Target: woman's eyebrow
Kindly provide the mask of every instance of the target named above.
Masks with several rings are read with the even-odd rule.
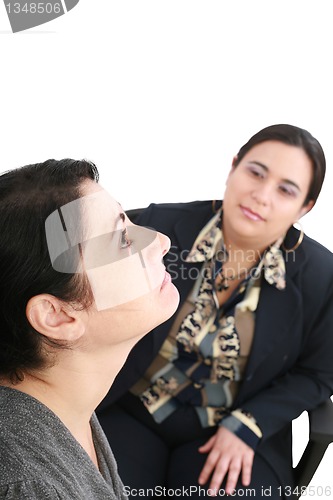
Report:
[[[250,161],[249,163],[257,165],[264,169],[265,171],[269,171],[269,168],[265,165],[260,162],[253,160],[254,161]]]
[[[124,223],[126,219],[126,217],[124,213],[122,212],[120,212],[114,223],[113,228],[110,232],[112,238],[119,234],[118,232],[121,231],[123,234],[124,228]]]
[[[299,191],[301,192],[301,189],[298,184],[293,181],[289,179],[282,179],[282,181],[294,187]]]
[[[124,223],[126,219],[126,216],[124,212],[120,212],[119,215],[119,217],[122,223]],[[120,202],[116,201],[120,209],[123,210],[123,209]]]
[[[116,233],[120,230],[123,230],[125,219],[126,221],[126,217],[125,214],[122,212],[120,212],[118,216],[115,220],[113,224],[113,228],[112,231],[110,227],[110,229],[112,233]]]
[[[301,190],[298,184],[293,181],[289,179],[282,179],[282,182],[286,183],[293,186],[299,191],[301,191]],[[265,165],[260,162],[256,161],[250,161],[249,163],[258,165],[259,166],[265,170],[267,173],[269,170],[269,168]]]

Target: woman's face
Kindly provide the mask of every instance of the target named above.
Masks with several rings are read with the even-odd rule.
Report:
[[[305,206],[303,205],[307,195],[312,177],[312,164],[306,153],[300,148],[275,141],[266,141],[253,147],[244,157],[236,167],[233,166],[227,180],[223,204],[223,227],[226,239],[229,243],[236,242],[250,248],[254,248],[262,250],[285,234],[289,227],[314,206],[312,200]]]
[[[111,342],[117,342],[118,336],[111,333],[119,331],[120,339],[124,340],[143,335],[159,324],[167,320],[176,310],[179,300],[178,292],[165,269],[162,259],[170,247],[170,239],[163,234],[132,224],[117,201],[112,198],[102,187],[91,181],[84,183],[83,197],[79,199],[87,232],[82,249],[83,266],[91,285],[95,303],[88,316],[96,329],[100,326],[110,333]]]

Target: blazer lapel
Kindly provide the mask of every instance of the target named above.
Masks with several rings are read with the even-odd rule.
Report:
[[[265,359],[282,342],[284,342],[298,317],[300,312],[301,300],[300,294],[290,279],[287,278],[287,289],[280,291],[265,282],[262,286],[259,304],[256,314],[256,323],[253,343],[246,371],[246,376],[251,376],[256,369]]]
[[[263,280],[258,307],[256,313],[256,323],[253,343],[246,371],[246,376],[251,376],[256,369],[265,359],[281,342],[285,342],[291,331],[295,331],[296,326],[295,324],[298,320],[302,305],[301,292],[299,287],[294,280],[297,273],[300,272],[305,260],[305,254],[301,247],[293,254],[293,258],[289,257],[289,253],[285,255],[286,267],[286,287],[283,291],[277,289]]]

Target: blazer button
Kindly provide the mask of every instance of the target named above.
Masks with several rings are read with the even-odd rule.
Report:
[[[193,386],[194,388],[200,390],[198,389],[202,389],[203,385],[203,384],[198,383],[194,383]]]

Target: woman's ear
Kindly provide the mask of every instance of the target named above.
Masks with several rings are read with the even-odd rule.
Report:
[[[237,165],[238,157],[236,154],[233,158],[232,163],[232,170],[234,170],[235,169]]]
[[[58,340],[72,342],[78,340],[83,334],[85,330],[83,321],[78,313],[72,307],[53,296],[48,294],[42,294],[33,297],[29,300],[26,309],[26,315],[29,322],[34,329],[43,335],[53,340]]]
[[[306,204],[308,205],[304,205],[301,209],[299,217],[300,218],[302,217],[312,209],[314,205],[314,202],[315,201],[311,200]]]
[[[237,162],[238,158],[237,156],[238,155],[234,156],[232,161],[232,165],[227,177],[225,184],[227,185],[230,175],[233,173],[236,167]]]

